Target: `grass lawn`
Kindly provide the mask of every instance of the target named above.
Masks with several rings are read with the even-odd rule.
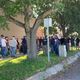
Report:
[[[27,59],[27,56],[22,56],[15,59],[9,58],[8,59],[0,60],[0,80],[23,80],[28,77],[38,72],[43,71],[47,68],[60,62],[64,59],[63,57],[59,57],[54,54],[51,54],[51,63],[49,64],[47,60],[47,56],[43,55],[40,55],[36,60],[32,60],[32,61]],[[74,52],[70,52],[69,54],[73,54],[75,51]],[[42,53],[43,52],[39,53],[42,54]]]

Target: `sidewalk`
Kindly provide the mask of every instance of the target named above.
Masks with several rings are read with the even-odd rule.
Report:
[[[40,72],[34,75],[29,78],[25,79],[26,80],[42,80],[46,79],[51,76],[57,74],[59,72],[64,70],[65,68],[66,67],[74,62],[79,58],[80,58],[80,52],[79,52],[74,55],[70,57],[69,57],[60,63],[49,68],[42,72]]]
[[[47,80],[80,80],[80,58],[72,64],[67,67],[66,67],[64,71],[62,71],[56,75],[53,75],[46,79]]]

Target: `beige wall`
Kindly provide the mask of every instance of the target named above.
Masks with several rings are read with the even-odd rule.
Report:
[[[17,38],[19,38],[19,41],[24,35],[25,37],[25,33],[24,29],[11,22],[9,22],[8,26],[9,30],[6,30],[0,29],[0,35],[3,34],[5,36],[10,36],[8,37],[15,36]],[[44,30],[41,28],[39,28],[36,34],[38,38],[39,37],[42,37],[44,34]],[[19,15],[15,18],[18,20],[24,23],[24,16],[23,15]],[[34,17],[31,22],[31,28],[34,23],[35,21]],[[2,11],[0,9],[0,15],[3,15]]]
[[[25,33],[24,29],[11,22],[9,22],[8,25],[9,30],[5,29],[7,30],[0,29],[0,35],[3,34],[5,36],[10,36],[8,37],[15,36],[17,38],[21,39],[25,34]],[[22,22],[24,22],[24,16],[23,15],[19,15],[15,18],[18,20]],[[3,11],[0,9],[0,15],[4,15]]]
[[[25,34],[25,33],[24,29],[12,23],[9,23],[9,27],[8,25],[9,29],[10,30],[5,29],[7,30],[0,29],[0,35],[3,34],[5,36],[10,36],[8,37],[15,36],[17,38],[21,39]]]

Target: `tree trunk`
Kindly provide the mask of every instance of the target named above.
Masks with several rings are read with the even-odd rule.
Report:
[[[29,30],[25,29],[25,31],[27,38],[27,52],[28,56],[30,59],[35,58],[36,58],[37,54],[37,50],[36,37],[36,31],[34,32],[31,28],[29,32],[26,32]]]
[[[37,49],[36,38],[36,30],[34,33],[32,29],[30,29],[30,31],[28,33],[26,28],[25,31],[27,38],[27,53],[29,58],[31,59],[32,58],[36,58],[37,53]]]
[[[61,25],[61,29],[63,34],[63,37],[66,37],[66,34],[65,27],[62,23]]]
[[[66,37],[65,28],[66,27],[62,28],[63,37]]]
[[[68,33],[69,32],[65,31],[65,27],[63,28],[62,29],[63,37],[68,37]]]
[[[27,50],[28,56],[30,59],[35,58],[36,58],[37,54],[37,50],[36,39],[36,32],[32,32],[31,30],[31,32],[26,34],[27,36]]]
[[[36,30],[34,33],[33,30],[30,25],[31,25],[32,15],[33,15],[32,8],[31,6],[25,6],[25,15],[24,19],[25,25],[24,27],[27,38],[27,53],[29,58],[31,59],[32,58],[36,58],[37,51],[36,42]]]

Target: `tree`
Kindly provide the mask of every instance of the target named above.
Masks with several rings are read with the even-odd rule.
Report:
[[[37,51],[36,46],[36,31],[39,26],[45,17],[46,17],[53,12],[54,1],[57,1],[55,0],[0,0],[0,7],[4,14],[3,17],[3,21],[6,20],[10,21],[16,24],[25,29],[25,32],[27,36],[28,53],[29,58],[35,58],[36,56]],[[17,20],[15,16],[19,15],[17,14],[23,14],[24,16],[24,23],[21,22]],[[35,19],[35,22],[31,28],[30,26],[30,22],[33,17],[35,17],[36,21]],[[6,23],[5,21],[4,25]],[[5,16],[5,20],[4,18]],[[3,24],[2,26],[4,26]]]
[[[75,30],[79,32],[80,18],[80,14],[79,16],[80,11],[79,4],[80,6],[80,1],[78,0],[0,0],[0,8],[4,14],[5,15],[0,16],[0,26],[2,27],[7,26],[7,22],[5,21],[10,21],[18,25],[20,25],[18,26],[24,28],[25,32],[27,36],[28,52],[29,59],[30,58],[35,58],[36,56],[37,51],[36,46],[36,31],[39,26],[43,20],[43,19],[49,15],[54,12],[55,16],[55,18],[56,22],[60,24],[60,27],[62,30],[65,37],[65,27],[70,27],[68,28],[69,30],[68,29],[69,33],[71,29],[71,32],[73,29],[73,31]],[[24,23],[23,23],[16,19],[16,16],[20,14],[22,14],[24,17]],[[35,18],[35,22],[31,28],[30,24],[31,20],[34,16]],[[73,27],[75,26],[78,28]]]
[[[63,32],[63,36],[65,37],[72,33],[72,32],[76,32],[75,31],[79,33],[80,33],[79,28],[80,30],[80,5],[79,7],[80,3],[80,0],[60,0],[59,4],[58,2],[56,6],[57,7],[58,7],[56,11],[53,16],[53,19],[56,20],[56,21],[59,25],[59,27],[62,31]],[[67,28],[67,32],[65,31]]]

